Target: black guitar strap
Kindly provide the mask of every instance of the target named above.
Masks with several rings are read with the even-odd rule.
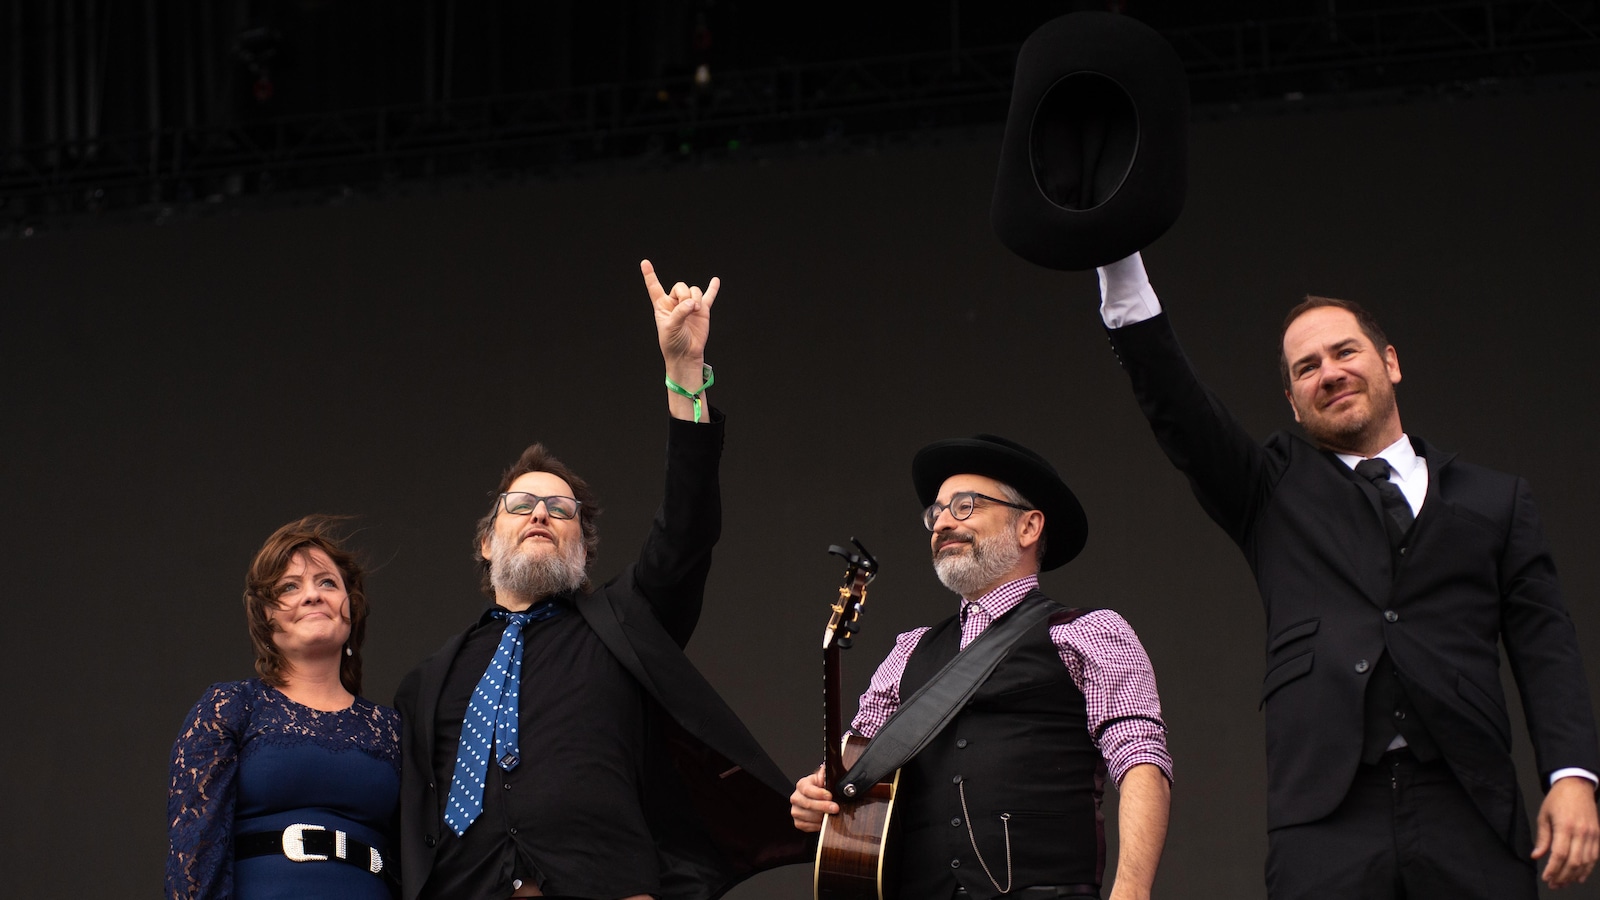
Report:
[[[957,655],[908,699],[883,726],[854,765],[832,789],[835,794],[847,798],[855,797],[861,788],[876,784],[917,754],[952,721],[1006,655],[1023,637],[1047,619],[1062,613],[1070,613],[1068,621],[1085,611],[1070,610],[1035,590]]]

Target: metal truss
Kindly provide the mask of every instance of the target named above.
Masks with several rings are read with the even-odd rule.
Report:
[[[0,193],[13,215],[94,212],[124,207],[224,201],[237,195],[321,186],[359,190],[403,180],[511,171],[540,172],[603,160],[708,160],[798,140],[828,142],[885,128],[927,127],[953,116],[988,121],[1002,115],[1010,91],[1014,46],[729,73],[702,87],[689,78],[323,114],[14,148],[0,156]]]
[[[799,147],[847,149],[883,136],[998,122],[1006,116],[1017,46],[1007,46],[724,73],[701,85],[688,78],[249,121],[9,148],[0,152],[0,228],[14,234],[52,219],[124,211],[203,207],[256,196],[308,191],[369,192],[395,183],[512,173],[536,175],[590,165],[709,163]],[[1600,71],[1600,14],[1596,1],[1498,0],[1450,3],[1188,28],[1165,33],[1184,60],[1199,113],[1241,114],[1265,102],[1433,89],[1456,82]]]
[[[1455,81],[1519,77],[1600,70],[1600,3],[1552,0],[1494,0],[1490,2],[1433,3],[1264,21],[1239,22],[1182,29],[1166,33],[1184,60],[1197,100],[1224,103],[1287,94],[1438,86]]]

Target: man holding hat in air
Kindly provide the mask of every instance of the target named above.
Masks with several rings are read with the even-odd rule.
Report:
[[[1600,826],[1595,797],[1600,748],[1575,634],[1526,480],[1465,462],[1403,431],[1395,395],[1402,373],[1396,351],[1369,313],[1349,301],[1309,296],[1284,319],[1279,361],[1284,392],[1306,438],[1279,432],[1258,444],[1197,379],[1151,286],[1138,252],[1170,226],[1182,204],[1186,88],[1177,54],[1154,32],[1125,17],[1065,17],[1041,29],[1028,43],[1056,51],[1021,55],[993,208],[996,233],[1017,254],[1052,269],[1100,271],[1102,321],[1160,446],[1189,480],[1202,506],[1242,550],[1256,578],[1266,615],[1266,670],[1261,695],[1266,717],[1269,849],[1266,878],[1272,899],[1531,900],[1538,894],[1533,860],[1546,859],[1543,880],[1556,888],[1586,880],[1600,854]],[[1511,728],[1498,666],[1502,645],[1517,678],[1545,797],[1531,832],[1511,754]]]
[[[1049,463],[1033,451],[992,434],[929,444],[914,457],[912,472],[939,579],[961,597],[957,613],[934,625],[902,634],[863,695],[851,730],[864,737],[915,734],[920,722],[939,722],[908,742],[920,748],[911,759],[889,759],[883,774],[901,766],[895,809],[901,879],[891,895],[908,900],[956,898],[1099,898],[1105,847],[1100,801],[1107,774],[1120,787],[1120,848],[1113,900],[1148,898],[1166,836],[1172,770],[1153,672],[1145,651],[1127,622],[1109,609],[1068,609],[1047,599],[1038,587],[1038,572],[1062,566],[1078,554],[1087,538],[1086,520],[1077,499]],[[840,812],[820,771],[798,781],[790,809],[797,829],[818,832],[824,815]],[[962,693],[956,662],[989,659],[954,709],[939,706],[937,696]],[[875,741],[844,780],[849,785],[884,741]]]
[[[1101,268],[1102,316],[1140,404],[1167,455],[1187,475],[1202,506],[1246,553],[1267,613],[1266,673],[1262,690],[1267,736],[1269,849],[1266,878],[1272,898],[1535,898],[1534,860],[1547,859],[1542,878],[1554,889],[1586,880],[1600,851],[1595,789],[1600,753],[1576,637],[1526,480],[1466,462],[1403,431],[1395,396],[1401,373],[1397,352],[1365,309],[1349,301],[1309,296],[1286,316],[1279,357],[1285,395],[1308,440],[1279,431],[1258,445],[1194,375],[1136,255]],[[1498,666],[1502,644],[1516,674],[1545,796],[1531,836],[1511,754],[1511,729]]]

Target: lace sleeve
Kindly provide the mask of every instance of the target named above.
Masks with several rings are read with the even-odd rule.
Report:
[[[249,704],[238,683],[212,685],[190,712],[172,751],[168,810],[170,848],[166,868],[166,897],[170,900],[227,900],[232,897],[232,835],[240,743],[249,714]]]

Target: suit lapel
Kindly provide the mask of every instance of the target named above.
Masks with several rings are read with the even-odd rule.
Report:
[[[1360,573],[1360,585],[1370,601],[1381,607],[1386,606],[1393,591],[1395,564],[1390,553],[1382,501],[1375,486],[1357,474],[1331,451],[1322,450],[1323,457],[1364,497],[1371,516],[1352,538],[1354,544],[1348,548],[1353,566],[1352,571]],[[1421,542],[1430,522],[1442,514],[1437,511],[1447,504],[1440,492],[1443,470],[1455,458],[1455,454],[1443,454],[1419,438],[1411,437],[1413,449],[1425,461],[1429,475],[1424,502],[1410,533],[1407,546],[1414,548]]]
[[[1337,453],[1331,450],[1318,447],[1319,452],[1337,472],[1352,484],[1367,499],[1367,504],[1371,509],[1374,521],[1383,533],[1387,534],[1384,518],[1386,514],[1383,506],[1382,499],[1374,485],[1366,478],[1357,473],[1339,457]]]
[[[657,702],[667,707],[661,691],[651,677],[621,625],[621,612],[614,608],[607,593],[602,590],[581,597],[575,605],[591,628],[622,665]]]
[[[1422,508],[1418,515],[1412,531],[1412,544],[1414,545],[1421,539],[1424,529],[1441,514],[1437,511],[1449,503],[1442,498],[1441,489],[1445,467],[1456,457],[1455,453],[1445,454],[1430,446],[1420,438],[1412,437],[1411,440],[1414,451],[1425,461],[1428,473],[1428,483]]]
[[[419,682],[417,701],[417,721],[413,726],[413,733],[416,737],[415,745],[407,751],[417,754],[417,758],[430,761],[423,767],[431,772],[435,727],[438,706],[445,678],[451,665],[471,628],[452,636],[432,657],[425,662]]]
[[[1384,514],[1381,498],[1372,484],[1357,474],[1330,450],[1319,450],[1326,461],[1350,487],[1364,498],[1355,528],[1347,537],[1348,541],[1343,547],[1349,564],[1349,571],[1357,573],[1359,587],[1373,605],[1384,607],[1392,591],[1393,569],[1388,534],[1382,518]]]

